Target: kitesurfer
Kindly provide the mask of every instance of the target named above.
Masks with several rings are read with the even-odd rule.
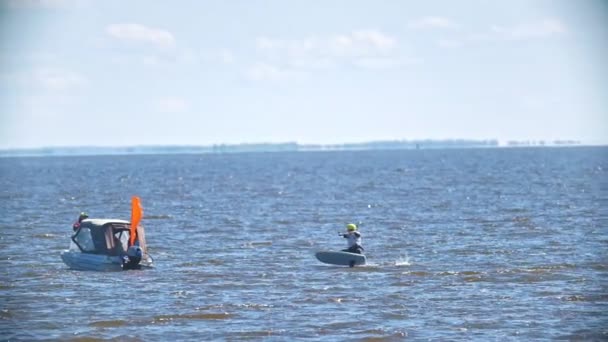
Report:
[[[340,233],[340,236],[347,239],[347,244],[348,248],[341,251],[360,254],[364,251],[364,249],[361,244],[361,234],[358,230],[357,226],[353,223],[349,223],[346,227],[347,231],[346,233]]]

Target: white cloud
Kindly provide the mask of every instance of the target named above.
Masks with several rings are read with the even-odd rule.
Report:
[[[405,60],[401,59],[378,57],[380,58],[360,58],[353,61],[353,65],[361,68],[372,69],[390,69],[407,65],[418,64],[422,62],[417,59],[411,59]]]
[[[286,58],[293,59],[342,58],[357,56],[371,56],[388,53],[396,47],[396,39],[391,36],[375,30],[360,30],[345,34],[340,34],[323,37],[309,37],[301,39],[284,40],[265,37],[261,37],[256,40],[256,46],[259,52],[270,58],[277,58],[282,59]]]
[[[224,64],[230,64],[234,63],[235,59],[235,57],[234,55],[231,51],[226,49],[223,49],[219,51],[218,54],[220,61]]]
[[[362,68],[383,69],[397,67],[410,63],[397,56],[397,40],[392,36],[377,30],[367,29],[369,30],[355,30],[348,33],[323,36],[311,36],[298,39],[280,39],[268,37],[258,37],[255,42],[260,61],[247,70],[247,78],[258,81],[305,79],[313,72],[333,68],[340,65],[354,66]]]
[[[413,21],[409,23],[409,27],[415,29],[448,29],[457,27],[457,25],[450,20],[444,17],[434,16],[428,16]]]
[[[453,39],[440,39],[437,43],[439,47],[446,48],[460,48],[460,47],[464,46],[464,44],[461,40]]]
[[[352,39],[359,45],[364,45],[372,47],[381,51],[386,51],[394,48],[396,44],[396,40],[390,36],[375,30],[362,30],[358,31],[354,31],[352,34]]]
[[[154,51],[149,51],[146,54],[138,55],[135,59],[136,62],[140,62],[144,65],[148,67],[165,67],[177,64],[186,65],[193,65],[200,62],[201,58],[197,53],[190,50],[179,49],[174,49],[167,53],[154,53]]]
[[[187,101],[180,97],[172,96],[160,98],[157,104],[157,109],[163,112],[170,113],[176,113],[183,112],[189,109],[189,105]]]
[[[447,39],[441,39],[437,41],[438,46],[445,48],[457,48],[474,43],[509,41],[515,41],[535,39],[548,38],[554,36],[565,34],[568,30],[565,25],[556,19],[545,19],[538,22],[509,26],[503,26],[495,25],[485,32],[481,32],[471,33],[465,36]]]
[[[205,51],[199,54],[199,55],[205,63],[211,62],[212,63],[228,65],[235,63],[236,59],[235,55],[231,50],[227,49],[218,49],[214,50]]]
[[[275,81],[296,80],[300,80],[306,78],[306,73],[302,71],[286,68],[279,67],[277,66],[264,63],[258,63],[250,67],[247,71],[247,76],[250,80],[257,81]]]
[[[524,24],[510,27],[494,26],[491,28],[491,32],[500,38],[512,40],[518,40],[536,38],[541,38],[565,33],[567,30],[565,26],[558,20],[554,19],[545,19],[536,23]]]
[[[64,90],[84,85],[85,82],[83,77],[77,73],[68,70],[52,69],[44,69],[46,70],[41,70],[35,74],[36,80],[44,86],[49,89],[58,90]]]
[[[106,33],[118,40],[129,42],[138,42],[150,44],[163,48],[170,48],[175,46],[175,38],[170,32],[162,29],[153,28],[138,24],[129,23],[127,24],[112,24],[106,27]]]
[[[145,66],[157,66],[161,64],[161,61],[159,57],[151,55],[146,55],[142,57],[142,61]]]
[[[330,58],[326,57],[320,57],[316,58],[294,58],[288,61],[289,66],[295,69],[315,70],[328,69],[334,67],[336,64],[336,62]]]
[[[39,68],[23,74],[14,74],[5,78],[6,81],[10,82],[14,82],[26,88],[41,88],[48,91],[59,92],[63,92],[76,89],[86,85],[87,81],[83,76],[76,72],[67,69],[51,68]]]
[[[356,30],[345,34],[337,34],[319,37],[315,36],[306,37],[301,39],[278,39],[267,37],[259,37],[256,41],[256,49],[264,61],[257,64],[248,71],[248,77],[254,80],[285,79],[302,78],[312,70],[327,69],[342,64],[366,67],[373,65],[374,68],[396,66],[394,54],[397,46],[396,38],[377,30]],[[289,66],[288,68],[276,66],[278,65]]]

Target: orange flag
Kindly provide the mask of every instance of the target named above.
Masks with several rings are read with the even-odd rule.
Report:
[[[143,209],[141,205],[139,197],[133,195],[132,199],[131,210],[131,218],[130,239],[129,246],[133,245],[135,241],[137,233],[137,228],[143,216]]]

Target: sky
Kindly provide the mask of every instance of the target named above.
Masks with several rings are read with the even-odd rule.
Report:
[[[251,1],[185,1],[0,0],[0,149],[65,146],[200,145],[275,142],[334,144],[384,140],[420,139],[577,140],[587,144],[608,144],[608,2],[602,0],[418,1],[403,0]]]

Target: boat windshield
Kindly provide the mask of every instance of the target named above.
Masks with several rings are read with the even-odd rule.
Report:
[[[92,253],[96,251],[95,245],[92,238],[91,229],[87,227],[81,227],[73,238],[73,240],[83,252],[87,252]]]

